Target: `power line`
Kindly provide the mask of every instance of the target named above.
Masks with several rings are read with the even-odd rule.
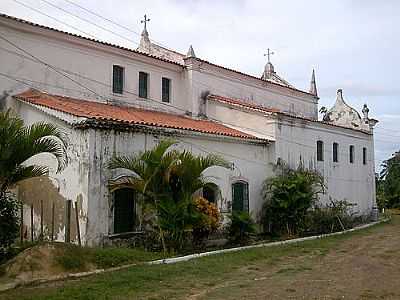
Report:
[[[81,9],[97,17],[107,21],[114,25],[115,25],[123,29],[133,33],[139,36],[140,38],[141,34],[129,28],[114,21],[95,12],[76,3],[70,0],[64,0],[64,1]],[[162,43],[151,38],[150,39],[150,40],[167,49],[168,50],[175,52],[177,52],[176,51],[169,48],[165,45]]]
[[[78,82],[68,76],[57,70],[57,68],[39,59],[32,54],[25,50],[19,47],[13,43],[6,39],[0,35],[0,38],[8,42],[13,46],[27,54],[38,62],[45,65],[45,66],[50,67],[59,74],[76,83]],[[313,146],[296,142],[295,141],[286,139],[282,137],[279,139],[284,140],[290,143],[295,144],[313,149],[314,151],[315,147]],[[181,111],[186,112],[186,111],[178,107],[162,102],[156,100],[151,98],[146,98],[149,100],[155,102],[158,104],[168,105],[166,106],[171,107]],[[99,94],[81,84],[78,85],[82,87],[83,87],[102,98],[106,98],[107,100],[107,97]],[[260,132],[252,128],[247,127],[247,129],[265,136],[266,135],[264,132]],[[219,120],[213,119],[211,117],[211,120],[224,124],[224,123]],[[137,94],[130,92],[125,90],[126,93],[132,94],[137,96]],[[225,123],[233,126],[238,127],[236,124],[229,123]],[[101,84],[103,84],[107,86],[111,86],[97,81],[95,81]],[[92,79],[87,77],[83,77],[89,80],[94,80]],[[313,142],[315,142],[315,141],[311,139],[307,139]],[[339,151],[339,153],[346,153],[343,151]],[[241,126],[241,127],[246,128],[246,127]]]
[[[97,39],[97,37],[74,26],[59,20],[47,14],[42,12],[39,10],[21,2],[17,0],[12,0],[15,2],[25,7],[49,18],[55,21],[71,28],[72,28],[77,31],[93,38],[93,39]]]
[[[137,45],[139,45],[140,44],[136,41],[128,38],[120,34],[106,28],[102,26],[80,16],[70,12],[63,8],[49,2],[50,1],[44,0],[40,0],[43,2],[61,11],[65,12],[65,13],[90,24],[101,29],[110,33],[121,38],[133,43]]]

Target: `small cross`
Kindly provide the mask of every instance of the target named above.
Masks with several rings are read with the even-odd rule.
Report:
[[[269,49],[271,48],[267,48],[267,53],[263,55],[266,56],[267,56],[268,60],[268,64],[270,61],[270,56],[274,54],[274,52]]]
[[[149,23],[150,19],[146,17],[148,16],[145,14],[144,16],[144,20],[141,20],[141,23],[144,23],[144,30],[147,30],[147,27],[146,26],[148,21]]]

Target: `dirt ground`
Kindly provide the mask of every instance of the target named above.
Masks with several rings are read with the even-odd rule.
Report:
[[[357,235],[338,244],[334,249],[330,249],[326,254],[316,253],[309,255],[297,257],[285,257],[274,266],[258,264],[257,267],[248,267],[241,269],[241,276],[201,292],[192,294],[188,299],[400,299],[400,216],[394,216],[392,223],[378,229],[367,235]]]
[[[389,224],[380,225],[351,234],[302,243],[297,245],[283,247],[261,248],[228,254],[212,256],[187,262],[169,265],[147,266],[138,266],[126,270],[74,280],[55,282],[38,286],[26,287],[0,294],[0,299],[151,299],[189,299],[193,300],[216,299],[359,299],[400,299],[400,215],[396,215]]]

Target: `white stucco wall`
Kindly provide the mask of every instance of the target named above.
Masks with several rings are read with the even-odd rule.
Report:
[[[251,144],[229,140],[224,138],[191,137],[185,136],[174,136],[178,143],[177,148],[189,150],[196,154],[204,155],[208,153],[219,154],[234,164],[233,171],[220,168],[209,168],[205,174],[209,181],[218,185],[221,191],[222,200],[217,204],[222,212],[228,212],[232,201],[231,188],[232,183],[239,180],[246,180],[249,185],[249,208],[255,218],[262,207],[261,190],[263,180],[273,172],[269,163],[271,154],[269,146]],[[113,233],[112,222],[112,198],[108,191],[107,182],[112,176],[112,172],[106,168],[106,164],[113,154],[130,154],[154,147],[159,140],[166,137],[150,134],[126,132],[103,131],[90,129],[91,142],[90,157],[91,164],[89,178],[89,205],[87,238],[90,244],[100,242],[104,236]]]
[[[373,136],[364,133],[342,128],[334,127],[322,124],[298,120],[291,122],[284,120],[277,122],[276,131],[276,156],[288,162],[291,167],[297,167],[301,158],[305,167],[312,168],[316,168],[324,177],[327,188],[326,194],[321,196],[321,200],[326,203],[330,197],[334,200],[345,200],[357,204],[353,210],[362,214],[370,212],[375,203],[374,147],[373,140]],[[316,156],[317,146],[316,146],[318,139],[324,142],[324,161],[317,161]],[[333,142],[339,143],[338,162],[333,162]],[[349,162],[349,146],[354,144],[355,150],[354,164]],[[363,164],[362,152],[363,147],[367,147],[367,165]]]
[[[38,122],[46,122],[54,124],[63,131],[67,139],[68,146],[67,150],[68,164],[66,168],[61,172],[57,174],[57,162],[54,157],[46,154],[36,156],[28,160],[27,164],[35,164],[49,166],[49,179],[43,178],[31,179],[20,184],[17,194],[25,203],[24,212],[24,223],[30,233],[30,205],[34,205],[34,210],[35,236],[38,237],[40,229],[40,221],[41,217],[40,208],[40,201],[44,201],[44,225],[47,236],[44,238],[49,238],[51,227],[52,202],[56,201],[55,222],[55,230],[54,235],[56,240],[63,241],[65,237],[66,214],[65,205],[67,200],[71,200],[75,208],[75,202],[78,202],[80,230],[82,241],[85,242],[86,230],[86,223],[88,208],[89,143],[88,136],[85,132],[75,130],[65,122],[54,116],[47,114],[42,110],[27,104],[18,101],[13,104],[16,111],[28,126]],[[71,240],[77,243],[77,229],[74,209],[71,213]]]
[[[0,40],[0,58],[1,72],[7,75],[26,82],[32,86],[50,93],[65,95],[82,99],[104,101],[108,100],[117,103],[131,104],[142,107],[155,107],[161,110],[183,112],[172,107],[174,106],[187,111],[186,88],[182,82],[185,76],[182,67],[144,56],[136,53],[83,40],[78,38],[5,19],[0,18],[0,32],[2,36],[41,60],[55,68],[80,84],[76,83],[43,64],[22,51],[17,49],[3,40]],[[124,67],[124,91],[122,95],[112,93],[112,68],[114,64]],[[14,94],[26,90],[29,86],[0,75],[0,94],[6,91],[10,94]],[[149,74],[149,100],[138,98],[138,79],[140,70]],[[161,77],[168,77],[171,81],[171,100],[170,105],[161,102]],[[85,88],[91,89],[95,94]]]

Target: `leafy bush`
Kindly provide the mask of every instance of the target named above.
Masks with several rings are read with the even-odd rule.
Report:
[[[196,210],[200,213],[200,217],[198,221],[193,226],[192,237],[194,246],[197,247],[204,246],[204,241],[208,238],[210,234],[216,231],[220,226],[222,217],[217,207],[214,203],[211,203],[206,199],[202,197],[197,197],[194,202],[195,202]]]
[[[352,212],[352,208],[354,205],[344,200],[340,201],[335,201],[331,200],[330,204],[324,205],[318,205],[313,209],[308,212],[306,218],[304,227],[302,228],[304,233],[313,234],[322,234],[335,232],[345,230],[353,227],[357,221],[357,219]]]
[[[256,232],[256,226],[254,221],[249,213],[242,211],[241,212],[233,211],[229,218],[230,218],[230,222],[228,226],[228,237],[230,241],[235,244],[241,244],[241,245],[249,243]]]
[[[18,235],[19,229],[19,218],[18,211],[20,203],[8,193],[4,193],[0,200],[0,262],[5,258],[10,249],[10,247],[14,242]]]
[[[324,191],[324,185],[322,176],[315,171],[307,170],[301,165],[296,169],[289,168],[286,164],[282,163],[275,166],[276,177],[270,178],[264,182],[263,193],[263,197],[265,201],[262,214],[262,220],[264,227],[264,231],[279,235],[285,233],[289,235],[294,235],[298,233],[299,229],[303,227],[307,213],[318,200],[318,194]]]

